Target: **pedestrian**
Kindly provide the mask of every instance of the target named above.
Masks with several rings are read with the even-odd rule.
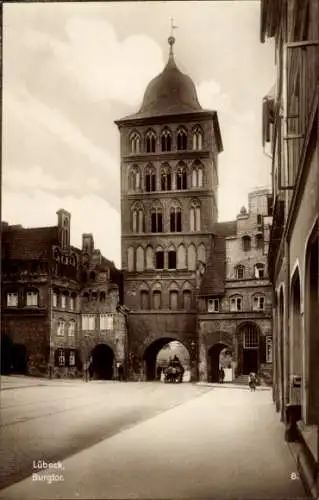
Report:
[[[257,381],[257,377],[255,373],[253,372],[252,371],[249,375],[248,380],[248,384],[251,392],[256,390]]]
[[[122,364],[120,363],[118,367],[118,371],[119,381],[124,381],[124,369]]]
[[[48,369],[49,373],[49,379],[52,379],[53,373],[53,368],[52,363],[49,363]]]
[[[158,366],[157,369],[157,380],[159,380],[160,382],[161,378],[162,370],[161,366]]]
[[[223,383],[224,381],[225,376],[225,372],[223,368],[224,367],[221,367],[220,372],[220,382]]]

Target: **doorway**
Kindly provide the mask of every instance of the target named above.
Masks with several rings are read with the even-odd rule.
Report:
[[[243,354],[243,374],[247,375],[248,374],[252,372],[258,373],[258,349],[244,349]]]
[[[101,380],[113,380],[113,370],[114,354],[112,349],[108,346],[104,344],[99,344],[93,348],[91,353],[92,359],[90,370],[90,377],[94,379]]]

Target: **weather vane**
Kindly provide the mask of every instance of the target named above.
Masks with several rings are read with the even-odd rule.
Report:
[[[174,25],[174,19],[172,18],[170,19],[171,25],[171,32],[170,36],[173,37],[174,35],[174,29],[176,29],[179,27],[176,25]]]

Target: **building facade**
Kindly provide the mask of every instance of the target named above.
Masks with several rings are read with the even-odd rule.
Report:
[[[272,291],[268,276],[267,261],[267,251],[271,221],[271,198],[269,190],[261,189],[249,194],[249,205],[248,212],[243,206],[236,221],[215,224],[211,252],[206,268],[201,277],[198,294],[198,331],[199,353],[199,376],[201,380],[218,381],[218,374],[221,352],[226,348],[231,355],[232,380],[255,371],[269,384],[272,377]]]
[[[64,210],[58,210],[58,226],[27,229],[2,223],[2,278],[1,369],[3,373],[20,373],[61,377],[81,376],[84,364],[92,357],[91,370],[92,376],[100,378],[113,378],[116,374],[116,363],[124,363],[127,346],[126,316],[121,306],[121,299],[123,292],[122,276],[113,263],[104,258],[98,250],[94,248],[93,236],[89,234],[83,235],[82,250],[70,245],[71,214]]]
[[[169,340],[179,340],[189,349],[191,359],[192,379],[196,378],[197,363],[196,344],[196,271],[200,265],[205,263],[209,252],[213,223],[217,221],[218,156],[222,148],[217,112],[203,110],[198,101],[195,86],[191,79],[177,68],[173,53],[174,37],[169,37],[170,52],[168,62],[162,73],[150,82],[145,92],[143,102],[139,112],[116,122],[120,130],[121,152],[122,266],[125,276],[125,304],[131,311],[129,317],[130,366],[131,376],[148,380],[155,379],[156,354]]]
[[[310,492],[318,498],[319,396],[318,275],[319,151],[318,118],[319,82],[319,0],[306,0],[299,2],[290,0],[269,2],[261,0],[261,42],[270,37],[275,39],[276,65],[275,88],[263,101],[264,145],[272,155],[273,224],[270,236],[268,265],[274,294],[274,400],[283,420],[295,428],[295,438],[299,443],[299,467],[303,475],[307,477]]]

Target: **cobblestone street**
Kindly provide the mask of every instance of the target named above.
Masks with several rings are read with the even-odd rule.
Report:
[[[0,497],[5,499],[22,498],[185,498],[305,498],[305,493],[296,472],[295,463],[283,438],[283,429],[273,407],[270,390],[263,388],[251,393],[244,387],[207,387],[190,384],[184,384],[93,382],[88,384],[78,381],[41,381],[17,379],[15,389],[12,377],[10,382],[2,383],[2,402],[2,486],[12,484],[1,491]],[[61,462],[63,469],[61,481],[32,481],[33,461]]]

